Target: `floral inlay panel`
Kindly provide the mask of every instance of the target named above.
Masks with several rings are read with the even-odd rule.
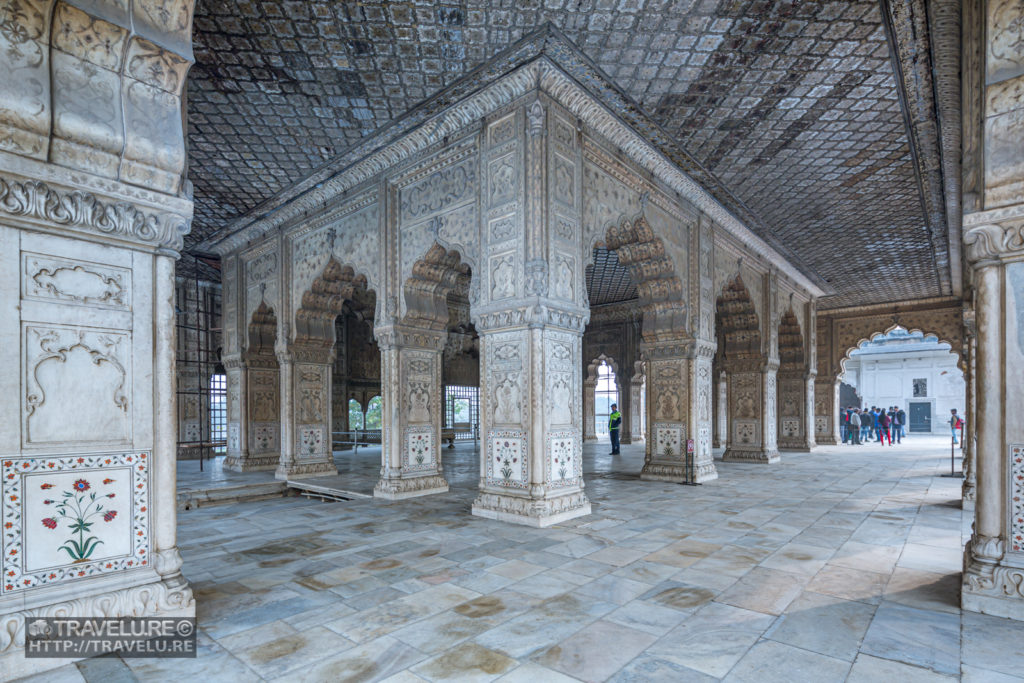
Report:
[[[676,424],[655,423],[653,426],[655,457],[677,459],[684,455],[684,430],[683,426]]]
[[[528,489],[528,467],[526,455],[526,442],[525,433],[517,430],[491,430],[488,442],[488,453],[486,475],[488,485],[511,488]]]
[[[548,436],[548,483],[553,489],[578,485],[581,474],[581,461],[578,445],[578,438],[574,432],[565,431],[550,432]]]
[[[434,472],[437,468],[436,454],[437,450],[432,427],[428,426],[406,427],[405,434],[405,441],[406,447],[402,454],[402,467],[404,472]]]
[[[2,460],[3,546],[1,595],[59,582],[147,566],[149,554],[149,453],[144,452]]]

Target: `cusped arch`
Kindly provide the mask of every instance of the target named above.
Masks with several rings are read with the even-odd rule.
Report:
[[[880,334],[887,334],[898,327],[908,331],[935,337],[938,341],[949,345],[952,353],[956,354],[960,370],[966,370],[966,359],[964,349],[963,309],[958,306],[950,306],[945,308],[927,309],[841,319],[834,322],[832,367],[842,374],[845,361],[849,359],[851,352]]]
[[[367,281],[365,276],[356,273],[352,267],[343,265],[332,256],[321,272],[313,281],[309,288],[302,294],[300,306],[296,312],[294,342],[299,345],[330,347],[335,343],[335,318],[343,312],[344,304],[372,291],[367,289]]]
[[[627,268],[637,289],[639,306],[643,313],[642,334],[645,341],[654,342],[668,338],[677,338],[682,334],[688,336],[687,315],[687,304],[683,296],[683,287],[671,257],[667,252],[663,240],[657,236],[643,213],[634,219],[623,219],[620,223],[610,225],[603,239],[594,239],[586,258],[592,262],[594,248],[602,246],[616,253],[619,264]]]
[[[844,337],[840,335],[836,346],[837,353],[841,354],[835,367],[839,369],[839,374],[842,375],[846,370],[846,363],[852,358],[851,354],[863,344],[873,341],[876,337],[885,336],[894,331],[900,329],[912,334],[917,333],[922,335],[925,340],[932,338],[936,340],[938,344],[946,344],[950,346],[950,352],[957,357],[957,367],[962,371],[966,370],[965,358],[962,349],[962,341],[953,336],[945,338],[939,333],[931,331],[926,327],[917,327],[900,322],[896,322],[884,327],[869,328],[873,330],[860,337],[851,346],[849,341],[853,336]]]
[[[598,368],[604,363],[610,366],[615,377],[617,386],[621,385],[619,377],[619,369],[617,364],[613,358],[603,353],[601,353],[588,364],[587,369],[587,373],[585,381],[590,382],[596,382],[598,378]]]
[[[722,357],[726,360],[759,358],[762,354],[759,318],[752,299],[740,273],[733,278],[727,282],[716,302],[716,310],[721,331]]]
[[[267,355],[273,354],[277,336],[277,319],[273,308],[262,300],[253,313],[249,322],[247,332],[248,345],[247,350],[248,354]]]
[[[799,370],[803,368],[805,359],[802,330],[798,319],[791,306],[782,316],[779,323],[778,338],[780,366],[780,371],[789,370]]]
[[[462,261],[459,251],[450,251],[436,242],[413,264],[410,276],[406,280],[403,287],[405,306],[404,323],[436,329],[447,329],[449,318],[448,298],[450,294],[455,293],[468,297],[471,272],[470,266]]]

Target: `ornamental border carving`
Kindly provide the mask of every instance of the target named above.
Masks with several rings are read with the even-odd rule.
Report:
[[[35,219],[58,225],[76,228],[99,235],[128,239],[145,245],[177,252],[181,251],[184,236],[190,232],[191,218],[168,212],[155,213],[143,211],[126,202],[104,202],[91,193],[52,187],[44,182],[31,180],[24,183],[0,177],[0,214]]]

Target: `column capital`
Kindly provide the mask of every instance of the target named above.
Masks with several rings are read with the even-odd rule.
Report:
[[[374,329],[374,336],[380,349],[387,350],[398,348],[417,348],[438,351],[443,350],[447,339],[447,330],[441,330],[403,325],[388,325]]]
[[[976,268],[994,264],[1007,260],[1014,260],[1024,258],[1024,205],[1018,205],[969,214],[964,217],[964,232],[963,241],[967,247],[966,254],[968,262]]]

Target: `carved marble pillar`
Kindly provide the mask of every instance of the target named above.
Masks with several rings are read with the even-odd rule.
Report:
[[[191,62],[191,3],[172,1],[145,9],[107,0],[4,3],[0,15],[0,365],[0,523],[0,679],[11,680],[69,663],[69,659],[29,659],[24,651],[27,626],[37,617],[195,616],[195,599],[180,573],[176,539],[175,261],[190,228],[194,204],[181,179],[185,161],[181,91]],[[68,527],[84,518],[95,541],[79,549],[68,542]],[[51,504],[53,500],[73,501],[67,510]]]
[[[596,398],[595,394],[597,381],[589,378],[583,381],[583,438],[584,442],[591,442],[597,440],[596,431]]]
[[[715,346],[697,341],[643,343],[643,354],[647,361],[646,374],[647,380],[648,432],[644,465],[641,472],[641,479],[681,482],[689,479],[686,460],[688,441],[693,440],[693,480],[699,482],[713,480],[717,475],[711,452],[712,431],[711,412],[711,359]]]
[[[963,454],[963,466],[964,482],[962,486],[962,505],[965,510],[973,510],[976,497],[976,469],[977,429],[976,425],[977,415],[977,400],[975,366],[976,339],[973,310],[968,317],[965,313],[965,328],[967,332],[964,347],[965,361],[962,366],[966,383],[965,391],[966,401],[966,424]]]
[[[814,410],[815,375],[805,369],[778,372],[778,445],[780,449],[808,452],[816,445],[813,429],[814,421],[808,418],[808,413]]]
[[[646,442],[646,383],[643,362],[637,360],[634,364],[634,373],[630,383],[631,409],[628,420],[631,424],[631,432],[633,440],[637,442]]]
[[[280,461],[281,442],[280,375],[277,357],[270,353],[262,354],[246,354],[241,390],[244,419],[242,433],[241,457],[233,463],[230,456],[224,465],[238,471],[274,470]]]
[[[617,384],[619,400],[619,408],[623,415],[632,415],[634,408],[632,404],[632,398],[631,383],[629,377],[623,374],[621,378],[617,377]],[[631,444],[633,440],[631,427],[632,421],[624,418],[621,426],[620,433],[620,444]]]
[[[442,376],[442,357],[447,335],[444,331],[397,328],[379,329],[376,334],[382,357],[382,387],[383,409],[382,438],[382,462],[380,479],[374,490],[374,496],[393,500],[446,492],[449,487],[443,475],[440,442],[443,419],[442,406],[444,391]]]
[[[224,467],[231,470],[240,471],[240,465],[248,457],[247,428],[248,422],[247,413],[246,367],[240,354],[222,355],[222,362],[225,367],[227,388],[226,403],[227,434],[226,455]]]
[[[717,448],[723,447],[728,441],[728,426],[729,422],[728,405],[728,377],[727,373],[723,371],[718,371],[716,379],[716,392],[714,400],[716,401],[715,422],[715,432],[713,446]]]
[[[835,445],[840,442],[839,409],[839,391],[840,383],[838,378],[817,376],[815,380],[814,395],[814,419],[815,439],[817,444],[830,445]]]
[[[974,22],[965,33],[965,52],[981,45],[982,64],[966,61],[966,78],[984,88],[980,129],[970,121],[968,138],[980,135],[984,148],[979,167],[982,190],[978,211],[964,215],[963,230],[967,261],[972,265],[976,335],[974,359],[976,500],[974,530],[965,552],[961,604],[964,609],[1024,620],[1024,419],[1024,280],[1024,64],[1024,43],[1020,40],[1024,9],[1019,2],[992,0],[984,4],[986,23]]]
[[[282,401],[282,422],[289,422],[291,426],[291,451],[289,459],[285,461],[283,454],[275,475],[277,479],[294,479],[338,474],[334,464],[331,442],[331,386],[333,354],[330,348],[296,346],[292,348],[292,362],[289,380],[291,401],[289,406]],[[286,380],[282,369],[280,381],[283,387]]]
[[[499,328],[486,326],[486,322],[479,325],[481,347],[481,419],[483,434],[480,493],[472,507],[473,515],[534,526],[544,527],[590,513],[591,506],[583,490],[580,370],[582,359],[582,324],[576,329],[534,323],[528,327]]]
[[[776,430],[777,380],[776,374],[778,363],[758,360],[748,361],[731,361],[727,371],[730,431],[723,459],[729,461],[774,463],[779,461]]]

